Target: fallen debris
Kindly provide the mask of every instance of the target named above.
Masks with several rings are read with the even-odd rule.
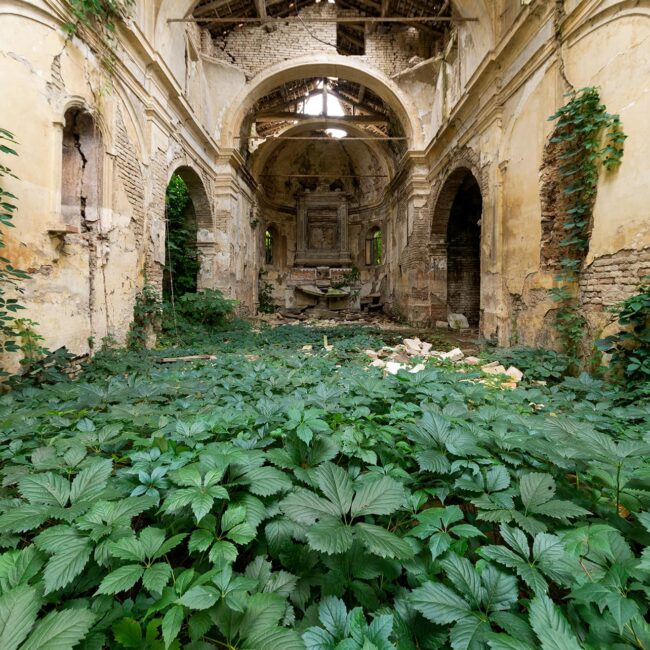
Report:
[[[440,358],[444,360],[448,360],[453,362],[457,362],[462,360],[465,355],[459,348],[455,348],[450,351],[442,354]]]
[[[454,330],[460,330],[469,329],[469,325],[468,320],[464,314],[457,313],[453,313],[448,315],[448,323],[450,328]]]
[[[522,371],[517,368],[513,366],[511,366],[506,370],[506,374],[512,378],[515,382],[519,382],[523,380],[524,375]]]
[[[196,355],[173,357],[166,357],[158,359],[158,363],[171,363],[181,361],[185,362],[189,361],[200,360],[216,360],[217,358],[215,355],[204,354],[200,355]]]

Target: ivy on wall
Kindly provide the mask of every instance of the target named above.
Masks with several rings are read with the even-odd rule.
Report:
[[[65,29],[71,35],[76,35],[82,27],[94,30],[99,38],[102,50],[100,54],[102,62],[110,69],[114,62],[114,51],[116,44],[116,36],[117,25],[128,18],[136,0],[69,0],[68,4],[73,20],[65,24]]]
[[[564,236],[560,243],[562,253],[559,273],[556,278],[557,286],[550,291],[550,297],[558,303],[555,326],[565,351],[575,366],[579,365],[582,353],[586,322],[582,313],[579,291],[580,279],[589,245],[599,174],[602,167],[611,172],[621,164],[626,136],[623,132],[620,117],[609,113],[601,102],[598,88],[590,87],[571,93],[569,101],[548,119],[558,122],[552,140],[560,145],[559,186],[563,194],[562,209],[556,218],[561,222]]]
[[[8,297],[9,292],[22,292],[17,282],[30,277],[26,272],[14,267],[6,256],[0,254],[0,353],[18,351],[22,349],[21,342],[21,327],[19,322],[16,318],[16,312],[24,308],[16,297]],[[0,250],[6,247],[4,230],[9,227],[14,227],[13,220],[18,206],[14,203],[18,198],[0,185]],[[7,156],[16,156],[17,152],[14,148],[17,144],[12,133],[0,127],[0,154]],[[16,177],[0,157],[0,184],[5,177]],[[7,374],[0,370],[0,376]]]

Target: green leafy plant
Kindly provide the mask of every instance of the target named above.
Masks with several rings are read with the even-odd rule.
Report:
[[[145,284],[141,291],[136,296],[133,318],[128,334],[128,347],[132,349],[142,348],[146,347],[150,339],[160,327],[160,320],[162,313],[162,305],[158,291],[153,285]]]
[[[262,313],[275,313],[277,306],[275,303],[273,293],[273,285],[270,283],[264,280],[263,276],[264,272],[260,270],[258,284],[258,311]]]
[[[223,325],[227,318],[234,310],[237,303],[236,301],[224,298],[223,294],[218,289],[204,289],[195,293],[186,293],[177,300],[176,305],[177,311],[187,322],[192,323],[209,326],[219,326]]]
[[[18,283],[22,280],[30,278],[27,273],[13,266],[8,258],[0,255],[0,352],[14,352],[21,349],[19,326],[15,313],[24,308],[16,297],[9,297],[8,290],[20,293],[21,289]],[[14,227],[13,221],[17,207],[15,203],[16,196],[0,186],[0,250],[6,247],[4,236],[4,229]],[[17,152],[14,148],[17,144],[12,133],[0,127],[0,154],[16,156]],[[16,178],[9,167],[2,162],[0,166],[0,180],[4,177],[11,177]],[[0,371],[0,375],[6,375],[5,371]]]
[[[649,648],[650,532],[649,411],[645,402],[631,403],[622,385],[584,375],[556,379],[552,386],[529,382],[509,391],[484,383],[479,373],[431,359],[422,373],[388,376],[370,366],[362,350],[395,341],[384,332],[356,327],[310,328],[303,325],[258,329],[234,320],[221,328],[195,326],[183,347],[99,351],[74,380],[22,386],[0,398],[0,648],[46,648],[225,648],[231,650],[491,649]],[[316,350],[324,334],[335,344],[331,350]],[[301,350],[308,343],[315,345],[310,356]],[[158,363],[176,355],[187,360]],[[209,359],[186,358],[210,352]]]
[[[599,349],[612,355],[612,366],[619,371],[626,381],[637,382],[650,382],[650,284],[644,283],[639,288],[637,293],[614,306],[611,311],[615,314],[620,330],[615,334],[598,341],[597,345]]]
[[[200,262],[196,245],[197,225],[192,213],[187,209],[191,204],[191,200],[187,186],[181,177],[177,175],[173,175],[167,188],[166,195],[166,216],[167,226],[166,261],[163,279],[163,298],[168,301],[174,296],[177,298],[187,293],[194,293],[197,289],[197,277],[200,267]]]
[[[72,21],[66,23],[64,28],[71,35],[76,35],[83,28],[93,30],[99,39],[100,55],[101,61],[109,70],[113,69],[115,61],[116,36],[117,26],[129,17],[136,0],[69,0],[68,8],[72,16]]]
[[[589,244],[592,224],[592,213],[596,197],[600,167],[610,171],[620,166],[624,150],[625,135],[618,115],[609,114],[601,102],[598,89],[590,87],[570,94],[570,100],[550,118],[558,123],[551,141],[561,146],[559,173],[564,209],[557,217],[562,225],[564,236],[560,243],[564,253],[560,261],[560,272],[556,278],[557,286],[550,291],[550,297],[558,304],[555,325],[566,353],[575,368],[580,365],[586,321],[582,312],[579,296],[579,286],[582,268]]]

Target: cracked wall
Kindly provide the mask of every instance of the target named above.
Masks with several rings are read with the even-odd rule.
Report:
[[[343,60],[400,94],[415,134],[391,166],[379,166],[363,153],[353,153],[355,173],[387,173],[385,180],[341,189],[364,199],[351,207],[351,238],[361,263],[366,229],[381,224],[386,250],[382,269],[364,269],[364,291],[381,292],[388,309],[412,322],[427,324],[445,318],[450,308],[448,278],[455,261],[441,216],[451,208],[443,189],[458,169],[468,168],[479,183],[482,199],[480,246],[480,332],[505,344],[553,344],[551,322],[554,305],[545,298],[554,281],[554,216],[559,210],[547,143],[553,125],[546,120],[564,101],[567,79],[576,87],[598,85],[609,112],[620,113],[628,138],[621,168],[601,177],[581,292],[593,336],[607,326],[607,307],[631,294],[648,267],[650,233],[647,146],[650,136],[650,58],[650,6],[619,0],[517,1],[453,0],[454,10],[479,20],[455,25],[441,51],[426,61],[411,29],[366,30],[366,56],[334,57],[335,25],[318,23],[318,35],[330,45],[307,42],[301,24],[281,25],[271,32],[260,26],[232,34],[217,47],[196,25],[165,22],[191,3],[163,0],[153,3],[138,2],[133,25],[121,34],[116,75],[105,74],[93,53],[91,34],[66,41],[59,14],[45,3],[5,2],[0,9],[0,68],[7,88],[20,90],[0,96],[1,126],[17,134],[20,157],[10,162],[20,180],[10,179],[7,189],[18,196],[17,229],[9,234],[7,253],[16,266],[31,270],[34,278],[24,284],[27,315],[37,321],[49,347],[64,345],[80,354],[107,335],[123,342],[131,319],[135,295],[145,281],[160,285],[165,255],[164,193],[170,176],[179,168],[192,169],[205,191],[197,245],[202,256],[199,286],[219,288],[240,302],[241,313],[254,313],[263,226],[274,223],[285,242],[287,264],[293,251],[292,215],[294,190],[278,182],[266,186],[253,176],[238,151],[227,147],[233,102],[253,87],[249,79],[276,61],[289,65],[309,47],[313,60],[331,68]],[[325,156],[315,150],[307,154],[287,146],[275,173],[304,173],[304,162],[315,164]],[[82,125],[66,130],[68,110],[92,116],[95,142],[81,143]],[[332,12],[326,2],[304,11]],[[351,169],[343,158],[337,172]],[[66,186],[67,175],[79,180]]]

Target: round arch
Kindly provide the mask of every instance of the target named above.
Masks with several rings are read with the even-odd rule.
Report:
[[[481,222],[484,198],[478,176],[469,165],[460,164],[448,175],[442,184],[434,207],[431,233],[435,268],[445,271],[441,289],[444,294],[444,300],[448,313],[464,314],[470,325],[478,326],[480,319],[481,250]]]
[[[340,55],[310,55],[290,61],[284,61],[274,65],[259,74],[236,95],[230,104],[231,110],[226,111],[226,116],[221,134],[220,145],[226,148],[235,148],[237,138],[248,114],[256,102],[277,87],[288,82],[310,77],[336,77],[364,85],[382,98],[393,111],[402,126],[410,149],[418,150],[424,148],[424,135],[416,107],[395,83],[378,70],[362,62]]]
[[[174,168],[168,175],[168,184],[173,175],[179,176],[184,182],[187,187],[190,199],[191,199],[196,219],[197,229],[212,229],[213,224],[212,211],[212,206],[203,181],[197,171],[192,167],[188,165],[181,165]]]

